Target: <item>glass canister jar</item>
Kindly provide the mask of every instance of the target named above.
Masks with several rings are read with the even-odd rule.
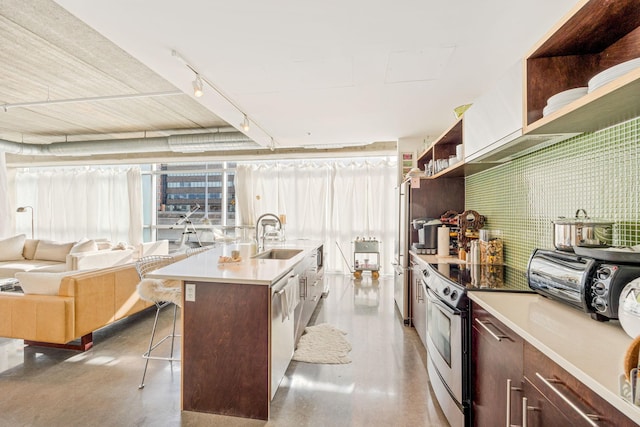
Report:
[[[502,230],[480,230],[479,236],[480,256],[480,264],[503,264],[504,259],[503,254],[503,247]]]

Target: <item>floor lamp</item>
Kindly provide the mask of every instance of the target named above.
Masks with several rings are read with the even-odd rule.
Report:
[[[34,217],[33,208],[30,206],[24,206],[22,207],[18,207],[16,211],[16,212],[21,213],[26,212],[28,208],[29,209],[31,213],[31,237],[33,240],[34,236]]]

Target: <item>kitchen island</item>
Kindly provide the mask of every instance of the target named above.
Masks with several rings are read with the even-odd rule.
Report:
[[[527,343],[570,374],[608,403],[634,422],[640,425],[640,407],[635,406],[620,396],[620,377],[623,373],[623,361],[625,353],[632,340],[624,331],[617,321],[599,322],[592,320],[587,314],[536,294],[518,294],[471,291],[469,298],[522,338]]]
[[[147,277],[181,280],[183,285],[181,394],[181,408],[185,410],[267,420],[269,416],[269,407],[274,386],[271,380],[273,359],[272,346],[272,315],[273,285],[292,279],[298,287],[298,275],[305,275],[309,267],[305,260],[316,255],[322,243],[305,240],[280,242],[266,248],[281,250],[282,258],[247,258],[235,263],[218,263],[219,256],[230,256],[232,250],[239,249],[233,244],[217,247],[197,254],[153,272]],[[290,352],[293,353],[293,320],[291,320]]]

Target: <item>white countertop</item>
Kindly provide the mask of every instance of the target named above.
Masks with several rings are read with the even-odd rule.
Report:
[[[623,362],[625,353],[632,340],[624,331],[618,321],[600,322],[591,319],[587,314],[537,294],[507,293],[497,293],[477,291],[471,291],[468,295],[471,300],[479,304],[498,319],[583,383],[634,421],[640,424],[640,408],[629,403],[619,395],[619,378],[623,373]]]
[[[291,249],[303,249],[301,253],[289,259],[284,260],[270,259],[244,258],[239,263],[218,263],[219,256],[230,256],[232,250],[239,249],[235,244],[221,245],[189,257],[147,274],[147,277],[188,281],[200,281],[216,283],[227,283],[257,285],[270,285],[274,283],[308,255],[309,251],[319,247],[321,242],[309,240],[293,240],[289,241],[268,243],[266,249],[276,248]]]

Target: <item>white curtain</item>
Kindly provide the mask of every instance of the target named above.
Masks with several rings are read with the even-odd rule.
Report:
[[[237,224],[253,225],[262,213],[286,214],[286,235],[288,239],[310,239],[322,241],[327,255],[325,266],[326,270],[347,273],[353,266],[353,240],[357,237],[372,237],[381,241],[380,253],[381,274],[392,274],[391,266],[396,223],[394,190],[397,172],[395,160],[360,160],[362,161],[286,162],[237,165],[236,178]],[[343,251],[346,261],[339,252],[337,243]]]
[[[9,237],[11,233],[13,216],[11,211],[11,207],[9,191],[8,177],[4,152],[0,152],[0,238]]]
[[[395,201],[395,190],[397,169],[395,161],[335,163],[333,176],[330,221],[328,225],[329,240],[335,249],[337,241],[351,267],[353,263],[353,240],[358,237],[365,238],[374,238],[379,241],[381,274],[392,274],[393,250],[397,224]],[[327,258],[330,266],[337,266],[346,264],[339,251],[328,251]]]
[[[114,242],[125,242],[135,245],[142,241],[142,216],[141,173],[138,167],[128,169],[114,168],[97,169],[87,168],[32,170],[17,171],[15,179],[16,201],[17,206],[33,206],[35,238],[63,241],[74,241],[84,238],[106,238]],[[30,235],[30,219],[27,212],[16,217],[16,232]]]

